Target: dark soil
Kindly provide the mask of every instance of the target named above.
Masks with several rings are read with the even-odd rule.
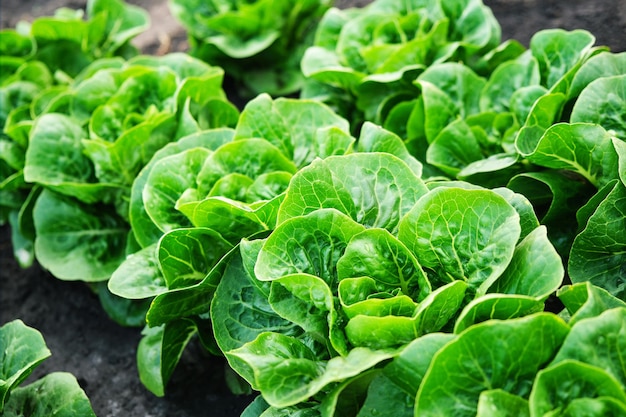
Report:
[[[9,227],[3,226],[0,230],[0,325],[17,318],[42,332],[52,354],[35,372],[31,380],[54,371],[66,371],[74,374],[92,402],[93,408],[98,416],[157,417],[173,416],[186,417],[210,416],[217,417],[238,416],[250,401],[251,397],[231,395],[224,382],[225,360],[207,356],[197,344],[193,343],[186,351],[170,382],[167,394],[164,398],[156,397],[145,389],[139,380],[135,360],[136,347],[140,339],[140,330],[121,327],[109,319],[101,308],[98,300],[84,283],[59,281],[36,265],[24,271],[13,260]],[[587,29],[596,36],[598,44],[609,46],[615,52],[626,51],[626,0],[485,0],[501,23],[504,39],[514,38],[527,45],[533,33],[546,28]],[[137,46],[146,53],[160,54],[186,48],[185,32],[169,13],[166,0],[134,0],[130,2],[148,9],[152,17],[152,28],[135,40]],[[35,17],[52,14],[55,9],[61,6],[76,8],[84,7],[85,1],[71,0],[0,0],[0,28],[14,27],[18,20],[31,20]],[[337,6],[368,4],[368,0],[336,1]]]

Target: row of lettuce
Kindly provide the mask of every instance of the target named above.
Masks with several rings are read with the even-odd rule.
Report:
[[[171,8],[188,28],[193,55],[139,56],[128,41],[147,26],[146,13],[122,2],[89,1],[86,20],[69,10],[2,33],[0,196],[0,220],[10,222],[16,258],[25,268],[35,260],[61,280],[84,280],[97,292],[104,308],[120,325],[145,326],[136,357],[142,382],[156,395],[164,395],[167,382],[188,342],[195,336],[210,353],[225,356],[238,377],[229,379],[233,392],[261,392],[243,416],[467,416],[622,415],[626,412],[625,324],[626,295],[626,53],[612,53],[585,31],[543,30],[533,36],[528,50],[516,41],[501,42],[500,26],[480,0],[412,1],[376,0],[366,7],[340,10],[323,1],[285,2],[260,1],[237,6],[174,0]],[[253,97],[240,111],[225,97],[223,67]],[[1,376],[7,396],[18,377]],[[292,91],[300,91],[301,98],[271,98]]]

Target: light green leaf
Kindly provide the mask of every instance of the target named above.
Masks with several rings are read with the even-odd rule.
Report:
[[[557,84],[567,73],[584,59],[595,42],[595,37],[589,32],[582,30],[566,31],[562,29],[549,29],[537,32],[531,39],[530,44],[530,49],[533,55],[538,60],[541,76],[541,84],[546,87],[550,88]]]
[[[552,365],[571,359],[595,366],[604,370],[618,381],[624,391],[626,391],[626,305],[619,308],[613,308],[602,313],[597,316],[578,320],[572,327],[568,335],[556,356],[552,361]]]
[[[531,314],[543,311],[544,307],[544,303],[535,297],[515,294],[487,294],[473,300],[462,310],[455,323],[454,332],[459,333],[473,325],[479,323],[492,319],[507,320],[519,317],[527,316]]]
[[[618,299],[605,290],[592,284],[588,281],[562,287],[557,293],[557,295],[563,303],[571,316],[568,324],[574,325],[578,320],[595,317],[610,309],[618,307],[626,307],[626,302]]]
[[[616,53],[602,52],[586,60],[576,73],[569,90],[569,98],[573,99],[578,97],[586,86],[595,80],[606,77],[624,74],[626,73],[626,52]]]
[[[600,78],[590,83],[580,94],[575,104],[570,117],[572,123],[580,122],[591,123],[597,123],[605,129],[611,134],[616,136],[622,140],[626,140],[626,119],[623,114],[623,109],[626,104],[626,74],[609,77]]]
[[[533,153],[527,156],[528,160],[533,163],[548,168],[573,171],[587,179],[590,183],[599,188],[618,177],[618,157],[611,139],[611,134],[597,124],[585,123],[559,123],[548,128],[538,143]]]
[[[13,391],[24,380],[30,375],[34,368],[51,355],[40,332],[33,328],[26,326],[21,320],[17,319],[0,326],[0,333],[0,373],[0,412]]]
[[[209,272],[233,247],[230,243],[223,239],[220,234],[211,229],[195,227],[197,228],[184,228],[173,230],[165,234],[159,241],[157,250],[159,265],[168,289],[170,290],[192,286],[205,278]]]
[[[197,177],[205,161],[211,153],[209,149],[199,148],[191,148],[176,154],[165,157],[159,160],[152,167],[142,192],[142,196],[145,210],[157,227],[164,232],[177,228],[191,225],[188,219],[174,208],[179,198],[185,193],[197,193]]]
[[[33,215],[36,232],[35,253],[40,264],[58,278],[66,280],[100,281],[107,280],[124,260],[128,231],[128,226],[124,221],[114,214],[112,209],[105,206],[89,206],[46,190],[44,190],[38,198],[33,211]]]
[[[130,199],[129,216],[132,229],[135,238],[142,247],[148,246],[157,242],[163,232],[157,227],[148,215],[145,209],[143,198],[143,190],[145,187],[149,176],[155,164],[165,157],[179,153],[185,150],[197,147],[205,148],[209,150],[213,150],[232,139],[235,131],[225,128],[223,129],[214,129],[195,133],[184,137],[175,142],[169,143],[154,154],[147,165],[141,170],[135,179],[132,186]]]
[[[284,98],[273,100],[266,94],[261,94],[247,104],[242,113],[236,128],[235,139],[256,138],[262,138],[268,141],[279,149],[300,168],[308,164],[319,155],[319,130],[333,126],[349,133],[349,125],[347,121],[336,114],[327,106],[317,101],[289,99]]]
[[[626,236],[623,232],[626,228],[626,187],[620,181],[606,185],[611,190],[588,220],[584,229],[575,239],[573,243],[568,264],[568,272],[573,283],[588,281],[605,289],[622,300],[626,298]]]
[[[476,417],[530,417],[530,413],[528,401],[524,398],[509,393],[501,389],[495,389],[484,391],[480,394]]]
[[[97,416],[92,409],[89,399],[74,376],[65,372],[54,372],[26,386],[15,389],[6,405],[3,413],[3,417],[20,417],[24,416],[35,417],[47,417],[52,415],[56,417],[72,417],[76,416],[93,417]]]
[[[364,231],[365,227],[335,209],[319,209],[307,215],[292,218],[280,224],[272,233],[261,248],[254,270],[256,277],[261,280],[272,280],[295,273],[306,273],[323,278],[332,289],[336,288],[336,265],[351,238],[358,233]]]
[[[567,359],[555,365],[552,365],[538,373],[530,397],[530,403],[531,415],[545,415],[551,411],[567,409],[573,401],[583,398],[600,399],[604,397],[613,398],[624,406],[626,402],[626,394],[615,378],[600,368],[578,361]]]
[[[515,294],[533,297],[539,300],[544,300],[551,294],[559,288],[564,276],[564,268],[560,257],[548,238],[546,226],[541,226],[535,229],[516,246],[511,262],[502,274],[489,289],[489,293]]]
[[[424,272],[412,253],[398,240],[385,229],[369,229],[353,237],[342,256],[337,263],[337,273],[339,279],[367,276],[375,280],[378,291],[392,291],[399,288],[404,294],[420,302],[430,291],[430,285]]]
[[[253,341],[229,353],[247,363],[254,371],[253,387],[261,391],[266,401],[274,407],[285,407],[299,403],[314,395],[330,384],[358,375],[379,363],[394,356],[395,352],[382,350],[376,351],[364,348],[355,348],[345,357],[335,357],[327,361],[319,359],[311,349],[298,339],[280,334],[267,332],[260,335]]]
[[[164,396],[166,386],[187,344],[196,331],[195,323],[184,318],[158,327],[146,327],[142,333],[142,338],[137,349],[137,363],[140,379],[144,386],[154,394],[160,397]]]
[[[305,214],[320,208],[334,208],[350,216],[357,222],[372,227],[381,227],[395,232],[399,220],[426,191],[425,185],[402,160],[385,153],[356,153],[350,155],[329,157],[323,160],[316,160],[309,166],[299,171],[292,180],[278,215],[278,224],[289,218]]]
[[[135,253],[128,256],[119,267],[115,270],[107,284],[110,291],[115,295],[129,299],[143,299],[155,296],[167,290],[166,284],[158,264],[157,251],[157,245],[153,244]]]
[[[435,272],[437,283],[444,283],[460,280],[467,282],[472,293],[483,294],[501,274],[505,270],[512,258],[515,246],[521,231],[519,216],[515,209],[500,196],[492,191],[442,187],[431,191],[420,199],[411,210],[402,219],[399,226],[399,238],[415,255],[422,266]]]
[[[461,416],[476,416],[480,394],[485,390],[502,389],[512,394],[523,397],[528,395],[537,371],[547,364],[561,344],[569,329],[567,325],[556,316],[546,313],[539,313],[527,317],[503,321],[493,320],[471,326],[437,352],[434,357],[417,393],[415,413],[421,417],[449,415]]]
[[[338,317],[334,307],[333,293],[326,283],[322,279],[312,275],[304,274],[292,274],[272,281],[270,294],[268,299],[273,310],[279,315],[289,321],[302,327],[308,335],[323,345],[328,344],[329,351],[336,351],[344,355],[348,352],[345,339],[337,325]]]
[[[70,195],[90,204],[100,201],[110,201],[113,193],[117,187],[103,183],[97,183],[93,165],[89,158],[83,154],[83,148],[81,141],[86,135],[81,126],[74,120],[62,114],[46,114],[38,118],[31,132],[29,145],[27,149],[24,171],[25,181],[41,184],[63,194]]]

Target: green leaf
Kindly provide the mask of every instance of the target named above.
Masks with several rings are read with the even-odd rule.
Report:
[[[504,112],[510,110],[511,99],[516,91],[522,88],[540,84],[540,80],[539,67],[536,59],[526,53],[514,60],[507,61],[498,66],[490,76],[486,84],[481,92],[480,103],[480,107],[482,111],[489,111]]]
[[[2,365],[0,368],[0,412],[14,389],[31,374],[34,368],[51,355],[40,332],[33,328],[26,326],[21,320],[17,319],[0,326],[0,362]]]
[[[384,152],[389,153],[401,159],[412,169],[416,176],[421,177],[422,173],[422,163],[418,161],[415,157],[410,154],[401,138],[396,134],[370,122],[365,122],[362,126],[356,149],[360,152]]]
[[[419,302],[430,292],[430,285],[424,272],[412,253],[398,240],[385,229],[369,229],[352,238],[348,244],[344,253],[337,263],[337,273],[339,279],[367,276],[375,280],[378,291],[391,291],[398,288],[405,294]]]
[[[529,405],[527,400],[517,395],[513,395],[501,389],[496,389],[484,391],[480,394],[476,417],[530,417]]]
[[[595,37],[589,32],[582,30],[566,31],[562,29],[549,29],[537,32],[531,39],[530,44],[530,49],[533,55],[538,60],[541,76],[541,84],[546,87],[550,88],[557,84],[566,74],[569,70],[573,68],[583,60],[595,42]]]
[[[352,217],[355,221],[368,226],[385,228],[391,231],[395,231],[401,216],[408,211],[427,190],[424,184],[404,162],[393,156],[385,153],[357,153],[349,155],[329,157],[323,160],[317,160],[294,175],[278,214],[279,225],[290,217],[299,216],[320,208],[334,208]]]
[[[541,226],[535,229],[516,246],[511,262],[502,274],[488,290],[491,293],[516,294],[533,297],[539,300],[544,300],[551,294],[559,288],[564,276],[564,270],[561,258],[552,245],[547,235],[547,230],[545,226]]]
[[[106,27],[103,32],[107,37],[104,46],[107,50],[114,51],[119,48],[131,39],[148,29],[150,21],[149,14],[143,8],[123,2],[119,0],[110,1],[100,0],[90,0],[87,5],[87,10],[88,16],[93,17],[101,13],[106,17]]]
[[[302,332],[298,326],[280,317],[271,307],[268,300],[269,292],[269,285],[264,286],[265,292],[261,291],[261,283],[249,275],[243,265],[240,253],[236,251],[225,270],[214,296],[211,306],[211,314],[215,337],[219,347],[225,354],[231,366],[248,381],[252,380],[252,371],[244,362],[238,361],[236,357],[230,355],[230,351],[240,347],[246,343],[252,341],[263,332],[277,332],[287,335],[296,335]],[[251,241],[261,243],[263,241]]]
[[[491,319],[508,320],[519,317],[527,316],[531,314],[543,311],[544,307],[544,303],[536,298],[528,296],[515,294],[487,294],[473,300],[462,310],[455,323],[454,330],[455,333],[460,333],[474,324],[480,323]]]
[[[239,122],[236,127],[235,139],[256,138],[262,138],[268,141],[279,149],[300,168],[308,164],[320,155],[319,148],[320,130],[333,126],[349,133],[349,125],[347,121],[339,116],[324,104],[311,100],[301,100],[281,98],[273,101],[267,94],[261,94],[247,104],[240,116]]]
[[[156,226],[148,215],[145,209],[143,197],[143,192],[149,177],[151,171],[158,161],[168,156],[176,154],[188,149],[199,147],[205,148],[209,150],[214,150],[224,143],[231,141],[235,131],[225,128],[223,129],[214,129],[195,133],[184,137],[175,142],[167,144],[153,155],[149,162],[140,172],[134,180],[131,191],[129,213],[129,217],[133,233],[139,244],[143,247],[156,243],[162,234],[162,231]]]
[[[223,239],[219,233],[207,228],[181,228],[166,233],[158,243],[157,249],[159,265],[168,289],[170,290],[192,286],[203,280],[211,270],[233,247],[230,243]]]
[[[438,283],[445,283],[457,280],[462,280],[468,283],[472,293],[484,294],[487,290],[506,268],[512,258],[515,246],[521,231],[519,216],[515,209],[500,196],[492,191],[441,187],[431,191],[420,199],[411,210],[401,219],[398,237],[415,255],[422,266],[435,272]]]
[[[404,390],[409,396],[415,397],[433,358],[438,351],[451,341],[458,337],[448,333],[430,333],[416,339],[406,346],[395,359],[386,365],[383,372],[396,384]]]
[[[240,196],[220,192],[219,180],[223,181],[228,174],[239,174],[252,180],[256,179],[263,174],[278,172],[295,173],[297,169],[296,165],[275,146],[265,139],[241,139],[223,144],[208,156],[196,178],[200,199],[206,196],[219,195],[240,201]],[[285,190],[277,190],[277,194]],[[229,188],[224,186],[225,191]]]
[[[345,339],[337,325],[338,318],[334,307],[332,290],[322,279],[309,274],[292,274],[272,281],[269,299],[272,309],[279,315],[287,320],[300,326],[307,334],[323,345],[330,342],[329,350],[338,352],[345,355],[347,351]]]
[[[583,398],[599,399],[607,397],[617,400],[622,406],[626,405],[626,394],[615,378],[600,368],[573,360],[567,359],[555,365],[552,365],[538,373],[530,397],[530,407],[532,415],[545,415],[551,411],[567,409],[575,400]]]
[[[157,252],[157,245],[153,244],[133,254],[129,255],[115,271],[108,282],[108,289],[115,295],[129,299],[143,299],[153,297],[168,290],[158,263]]]
[[[415,413],[420,416],[439,416],[443,415],[470,416],[476,415],[480,394],[485,390],[502,389],[512,394],[524,397],[528,395],[537,371],[547,364],[561,344],[569,329],[567,325],[556,316],[546,313],[540,313],[522,318],[502,321],[494,320],[471,326],[436,353],[417,393]]]
[[[267,281],[276,279],[286,275],[297,273],[305,273],[320,277],[332,288],[336,288],[336,265],[351,238],[366,228],[344,214],[334,209],[320,209],[303,216],[295,217],[285,221],[276,228],[265,242],[259,253],[254,272],[258,279]]]
[[[82,140],[84,154],[88,156],[94,164],[95,174],[99,181],[103,183],[113,183],[130,187],[138,173],[149,161],[155,152],[170,142],[174,134],[176,127],[174,116],[166,113],[161,113],[125,130],[113,143],[99,138]]]
[[[97,416],[92,409],[90,401],[74,376],[65,372],[54,372],[26,386],[15,389],[5,407],[3,417],[19,417],[23,416],[36,417],[45,417],[53,415],[57,417],[71,417],[76,416],[93,417]]]
[[[589,218],[583,231],[577,235],[573,243],[568,264],[568,272],[573,283],[588,281],[605,289],[622,300],[626,297],[626,237],[623,232],[626,228],[626,187],[620,181],[606,185],[610,192]]]
[[[516,148],[523,157],[533,153],[546,130],[558,120],[565,104],[565,96],[561,93],[549,93],[541,96],[535,100],[525,121],[516,138],[515,143]]]
[[[547,168],[572,171],[587,179],[590,183],[599,188],[618,177],[618,157],[612,142],[610,133],[598,125],[589,123],[574,123],[570,124],[560,123],[548,128],[538,143],[533,153],[527,156],[528,160],[533,163]]]
[[[196,326],[191,320],[182,319],[157,327],[146,327],[142,333],[143,335],[137,350],[137,363],[140,379],[144,386],[154,394],[160,397],[164,396],[166,386],[181,356],[184,349],[191,338],[196,332]]]
[[[57,278],[67,280],[100,281],[107,280],[124,260],[129,225],[113,213],[111,207],[94,205],[89,206],[46,190],[44,190],[38,198],[33,211],[33,215],[36,232],[35,251],[38,261]]]
[[[92,204],[98,201],[110,201],[112,193],[117,188],[105,183],[97,183],[93,165],[89,158],[84,155],[81,141],[86,135],[81,126],[74,120],[62,114],[46,114],[38,118],[31,132],[29,145],[26,154],[24,173],[26,181],[41,184],[60,193],[73,196],[84,202]]]
[[[197,178],[205,161],[211,153],[209,149],[199,148],[191,148],[176,154],[165,157],[159,160],[152,167],[142,192],[145,210],[157,227],[164,232],[177,228],[191,225],[188,219],[181,213],[173,209],[181,196],[185,193],[197,193]]]
[[[626,302],[618,299],[602,288],[593,285],[588,281],[562,287],[557,293],[557,295],[563,303],[571,316],[568,324],[574,325],[578,320],[595,317],[610,309],[618,307],[626,307]]]
[[[619,308],[613,308],[605,311],[597,316],[578,320],[571,328],[570,332],[553,361],[552,365],[560,363],[570,359],[579,361],[602,369],[615,378],[621,386],[622,390],[626,390],[626,305]]]
[[[358,375],[377,364],[394,356],[394,351],[375,351],[364,348],[356,348],[352,350],[344,357],[335,357],[327,361],[320,360],[309,347],[298,339],[280,334],[267,332],[260,335],[253,341],[229,353],[248,364],[254,371],[255,379],[252,384],[254,388],[260,390],[267,402],[274,407],[285,407],[299,403],[314,395],[330,384]]]
[[[577,98],[581,93],[585,87],[595,80],[602,78],[624,74],[626,73],[626,52],[619,53],[601,52],[585,61],[581,68],[576,73],[570,87],[569,94],[569,99]]]
[[[387,302],[390,312],[376,316],[381,306],[377,306],[373,297],[357,304],[360,314],[350,318],[345,328],[346,336],[352,345],[378,349],[396,347],[409,343],[424,334],[441,330],[452,318],[458,311],[463,301],[467,285],[461,281],[456,281],[439,288],[428,295],[416,309],[414,304],[400,303],[402,296],[379,300]]]
[[[626,140],[626,119],[623,114],[623,109],[626,104],[626,74],[609,77],[600,78],[590,83],[580,94],[575,104],[570,117],[572,123],[580,122],[591,123],[597,123],[609,132],[622,140]]]

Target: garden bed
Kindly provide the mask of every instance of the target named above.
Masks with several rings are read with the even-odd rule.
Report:
[[[248,396],[236,396],[230,393],[224,381],[225,360],[207,355],[194,340],[185,352],[169,384],[165,397],[159,398],[146,390],[139,380],[135,356],[141,335],[138,329],[121,327],[109,319],[102,309],[98,299],[84,283],[57,280],[37,265],[25,270],[21,270],[13,258],[8,225],[0,228],[0,324],[19,318],[42,333],[53,355],[43,363],[30,378],[35,379],[54,371],[66,371],[74,374],[92,402],[93,409],[98,417],[125,416],[238,416],[254,397]],[[496,0],[484,2],[492,8],[502,28],[503,39],[514,38],[527,45],[532,34],[543,28],[587,29],[596,36],[597,44],[607,45],[615,52],[626,50],[626,9],[621,6],[622,0],[584,0],[553,1],[548,5],[541,1],[527,1]],[[169,14],[164,1],[132,1],[150,10],[153,28],[135,41],[143,50],[152,54],[186,49],[185,33]],[[17,19],[28,19],[49,14],[58,6],[80,7],[84,2],[54,0],[46,2],[14,1],[2,1],[2,28],[14,26]],[[362,1],[341,1],[342,6],[367,3]]]

